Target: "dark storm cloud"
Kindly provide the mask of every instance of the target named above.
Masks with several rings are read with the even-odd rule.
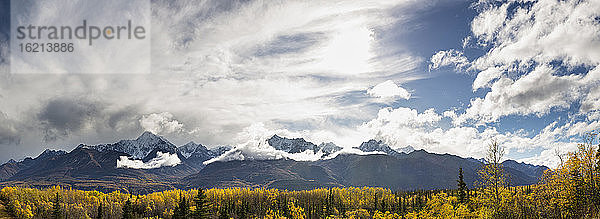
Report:
[[[68,97],[60,97],[51,99],[43,103],[41,107],[33,117],[36,121],[31,123],[37,123],[43,134],[43,141],[50,142],[60,139],[66,140],[71,134],[78,135],[93,132],[102,137],[105,133],[111,133],[116,131],[122,133],[138,134],[142,128],[139,124],[139,120],[143,114],[138,106],[134,105],[116,106],[110,104],[102,100],[91,100],[86,98]]]
[[[42,125],[45,134],[44,141],[51,141],[56,140],[57,137],[66,136],[70,133],[79,131],[94,120],[99,114],[102,108],[99,104],[87,100],[77,99],[52,99],[43,107],[38,115],[38,118]]]
[[[8,63],[8,48],[10,24],[10,1],[8,0],[0,0],[0,65],[4,65],[4,64]]]
[[[10,144],[14,143],[19,145],[21,137],[20,139],[18,128],[14,121],[10,120],[4,113],[0,112],[0,145],[9,144]]]
[[[108,114],[107,123],[110,129],[118,129],[132,122],[136,122],[139,116],[138,111],[139,113],[139,108],[135,106],[128,106],[124,108]]]

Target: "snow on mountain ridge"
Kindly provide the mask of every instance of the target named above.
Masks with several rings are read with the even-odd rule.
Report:
[[[267,141],[269,145],[278,150],[280,150],[289,153],[298,153],[303,152],[307,150],[311,150],[316,153],[318,147],[314,144],[310,142],[305,141],[303,138],[298,138],[290,139],[278,136],[279,135],[274,135],[274,136],[268,139]]]
[[[177,148],[177,151],[188,160],[190,157],[205,158],[210,158],[214,157],[219,156],[232,148],[225,146],[220,146],[213,148],[209,149],[201,144],[198,144],[192,141],[188,143]]]
[[[171,153],[177,153],[177,147],[164,138],[156,135],[147,131],[134,140],[122,140],[118,142],[111,144],[103,144],[90,146],[86,145],[81,145],[77,147],[92,149],[102,152],[103,151],[116,151],[125,153],[130,155],[135,159],[141,159],[147,156],[151,152],[156,149],[166,152]]]
[[[277,150],[283,151],[291,154],[306,153],[308,150],[314,154],[322,153],[323,157],[334,153],[342,149],[342,147],[338,146],[331,142],[327,143],[324,142],[318,145],[307,141],[302,138],[296,138],[292,139],[278,136],[277,134],[266,140],[269,145]]]
[[[215,162],[226,162],[236,160],[267,160],[290,159],[298,161],[313,161],[321,159],[322,153],[315,153],[314,149],[315,145],[312,143],[304,141],[304,139],[292,139],[282,138],[276,135],[271,138],[262,140],[258,139],[239,145],[232,149],[227,151],[221,155],[213,158],[202,163],[205,165]],[[314,146],[309,150],[306,145]],[[294,153],[285,151],[298,151]]]
[[[41,154],[36,157],[36,159],[43,159],[48,157],[52,157],[62,155],[68,153],[65,151],[61,150],[57,150],[45,149]]]
[[[152,151],[157,150],[173,154],[177,153],[186,159],[197,159],[204,160],[218,157],[222,155],[233,155],[233,153],[226,153],[229,151],[233,152],[236,148],[225,147],[223,146],[209,149],[201,144],[198,144],[192,141],[184,145],[177,147],[162,137],[146,131],[137,138],[133,140],[122,140],[115,143],[90,146],[81,144],[80,147],[102,151],[109,151],[107,150],[122,152],[130,155],[132,159],[142,159],[149,155]],[[280,158],[285,157],[296,160],[307,160],[322,159],[336,155],[345,148],[338,146],[331,142],[326,143],[324,142],[318,145],[307,141],[302,138],[297,138],[291,139],[274,135],[270,138],[266,139],[263,143],[263,152],[271,155],[266,157],[275,157]],[[395,150],[381,141],[369,140],[356,147],[359,151],[368,153],[379,152],[394,156],[398,156],[400,152],[408,154],[415,150],[410,146]],[[259,150],[254,147],[247,147],[242,150],[238,148],[238,158],[249,158],[250,150]],[[265,157],[257,156],[258,160]],[[285,152],[281,154],[276,151]]]
[[[319,148],[319,151],[316,151],[323,153],[323,156],[327,156],[343,149],[342,147],[338,146],[332,142],[325,143],[323,142],[316,147]]]
[[[405,147],[396,149],[391,148],[391,147],[380,140],[378,141],[377,141],[373,139],[370,140],[362,143],[358,148],[360,150],[364,152],[382,152],[389,155],[397,156],[401,153],[407,154],[411,153],[416,150],[411,146],[409,145]]]
[[[410,145],[407,146],[402,148],[395,149],[397,150],[395,151],[399,151],[397,152],[408,154],[413,152],[414,151],[416,150]]]
[[[212,154],[213,157],[215,157],[219,156],[232,149],[232,147],[228,146],[219,146],[209,149],[209,150]]]
[[[377,141],[373,139],[370,140],[362,143],[358,148],[360,150],[364,152],[372,152],[376,151],[383,152],[387,154],[393,154],[398,153],[398,152],[394,150],[389,146],[381,141],[382,140]]]
[[[180,153],[183,156],[187,159],[191,157],[192,155],[197,154],[207,155],[209,154],[208,150],[205,146],[196,143],[192,141],[188,143],[182,146],[181,146],[177,149]]]

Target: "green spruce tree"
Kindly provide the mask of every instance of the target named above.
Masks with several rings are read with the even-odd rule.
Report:
[[[53,208],[52,217],[54,219],[60,219],[62,218],[61,203],[61,199],[58,192],[57,191],[56,196],[53,204]]]
[[[198,188],[198,193],[194,199],[194,204],[195,202],[196,207],[195,211],[192,212],[191,217],[195,219],[200,219],[209,218],[209,204],[205,192],[204,194],[204,190],[200,188],[199,190]],[[225,211],[220,213],[224,215]]]
[[[186,219],[190,216],[189,207],[189,206],[186,199],[182,195],[180,192],[180,200],[178,205],[174,211],[173,219]]]
[[[125,219],[132,219],[134,218],[133,213],[133,207],[131,202],[129,198],[125,203],[122,210],[123,210],[123,213],[122,218]]]
[[[97,214],[96,219],[102,219],[103,217],[103,210],[102,201],[100,201],[97,211]]]
[[[460,203],[465,203],[468,201],[467,192],[468,194],[468,189],[465,182],[464,183],[463,172],[462,168],[463,167],[459,168],[459,177],[457,181],[458,185],[458,199]]]

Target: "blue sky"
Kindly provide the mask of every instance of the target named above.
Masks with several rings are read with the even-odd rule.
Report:
[[[479,158],[485,156],[485,147],[494,138],[508,151],[507,158],[554,167],[558,161],[556,153],[562,154],[574,149],[581,134],[600,129],[600,38],[600,4],[596,1],[492,1],[408,0],[404,1],[217,1],[185,2],[152,1],[151,52],[152,72],[142,75],[43,74],[39,75],[10,74],[7,62],[0,65],[0,140],[1,160],[37,155],[46,147],[69,150],[79,143],[96,144],[134,137],[146,130],[165,136],[178,145],[191,140],[210,146],[229,145],[249,147],[274,134],[289,137],[303,137],[316,143],[332,142],[345,147],[353,147],[370,139],[381,139],[394,148],[410,146],[432,152]],[[53,18],[57,22],[70,20],[42,10],[33,19]],[[4,37],[0,56],[7,58],[6,41]],[[1,22],[6,36],[6,22]]]

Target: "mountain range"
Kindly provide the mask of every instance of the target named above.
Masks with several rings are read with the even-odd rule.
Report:
[[[477,172],[484,164],[479,160],[447,154],[436,154],[408,147],[393,149],[382,141],[370,140],[354,148],[346,149],[330,142],[317,145],[302,138],[291,139],[275,135],[265,141],[272,151],[291,156],[276,157],[272,159],[242,159],[219,159],[231,155],[237,149],[226,146],[211,148],[193,142],[177,147],[166,139],[149,132],[145,132],[134,140],[122,140],[111,144],[89,145],[81,144],[69,152],[64,151],[46,150],[35,158],[26,158],[19,162],[12,160],[0,166],[0,185],[5,186],[12,185],[38,187],[60,185],[79,189],[107,191],[121,190],[126,192],[145,193],[175,188],[218,187],[262,187],[294,190],[324,187],[373,186],[405,190],[455,188],[458,169],[463,168],[465,181],[471,188],[477,179]],[[527,185],[536,183],[547,167],[521,163],[508,159],[502,163],[512,185]],[[301,161],[290,158],[300,154],[315,155],[318,159],[307,161]]]

